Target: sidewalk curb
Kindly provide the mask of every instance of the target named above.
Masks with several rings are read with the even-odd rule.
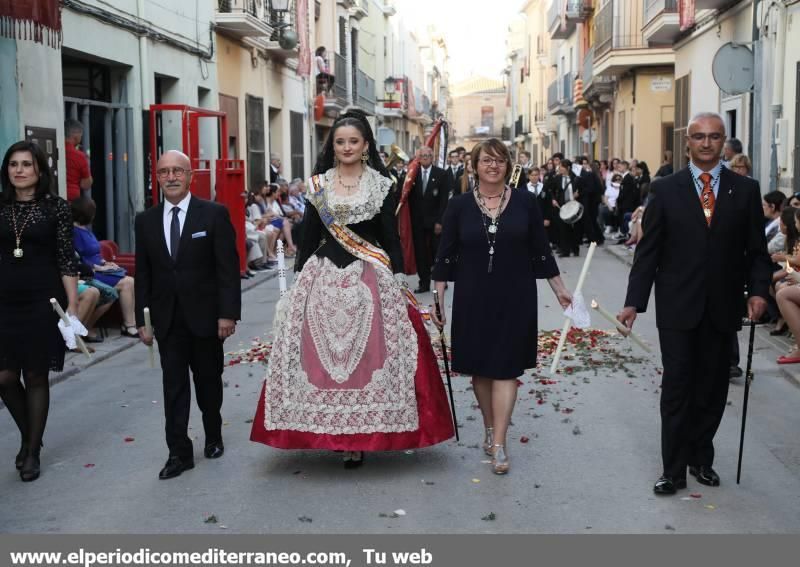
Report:
[[[785,353],[786,349],[792,344],[788,341],[785,341],[779,338],[775,338],[769,335],[769,331],[762,326],[756,326],[756,338],[759,344],[768,347],[780,355]],[[602,246],[606,252],[628,266],[631,266],[633,262],[633,253],[621,246]],[[800,388],[800,366],[795,370],[790,369],[790,366],[776,364],[784,378],[795,386]]]

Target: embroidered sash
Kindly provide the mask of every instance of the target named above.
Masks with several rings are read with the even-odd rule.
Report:
[[[344,225],[337,223],[335,217],[328,204],[326,194],[319,175],[314,175],[309,179],[314,192],[307,198],[315,206],[324,225],[335,240],[348,252],[357,258],[369,263],[379,269],[385,270],[393,276],[390,258],[383,249],[371,243]],[[424,315],[428,315],[426,310],[422,309],[417,299],[408,288],[404,287],[403,292],[410,304]]]
[[[328,204],[325,189],[321,183],[319,174],[310,178],[314,191],[308,198],[318,211],[323,224],[338,243],[347,251],[354,256],[392,274],[390,258],[387,253],[381,248],[372,244],[347,227],[336,222],[334,215]]]

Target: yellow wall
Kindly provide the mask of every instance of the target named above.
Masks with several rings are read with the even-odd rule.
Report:
[[[611,156],[627,160],[635,159],[646,162],[653,173],[660,164],[664,149],[662,126],[674,122],[674,77],[671,69],[660,70],[646,70],[636,71],[635,79],[631,76],[620,79],[613,106],[614,110],[612,130],[613,134],[610,151]],[[624,116],[624,133],[622,129],[622,120]],[[634,100],[634,82],[635,84],[635,103]],[[664,89],[668,83],[669,89]],[[631,125],[633,130],[631,139]]]

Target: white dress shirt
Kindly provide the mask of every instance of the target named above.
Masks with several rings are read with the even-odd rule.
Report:
[[[191,198],[191,193],[189,193],[176,205],[174,205],[168,201],[164,201],[163,225],[167,249],[170,254],[172,253],[170,244],[171,236],[172,211],[174,206],[178,206],[179,210],[178,215],[181,235],[184,227],[189,205]]]

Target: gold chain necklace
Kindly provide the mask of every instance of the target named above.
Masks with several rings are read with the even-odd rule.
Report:
[[[361,174],[359,174],[354,184],[347,184],[343,181],[338,168],[336,170],[336,179],[341,187],[345,189],[345,190],[348,195],[352,190],[356,190],[360,185],[361,180],[363,175],[363,169]]]
[[[13,256],[16,258],[22,258],[24,254],[21,244],[21,237],[29,221],[33,215],[30,208],[20,228],[18,228],[16,214],[16,203],[12,203],[11,208],[13,229],[15,236],[15,247],[13,251]]]

